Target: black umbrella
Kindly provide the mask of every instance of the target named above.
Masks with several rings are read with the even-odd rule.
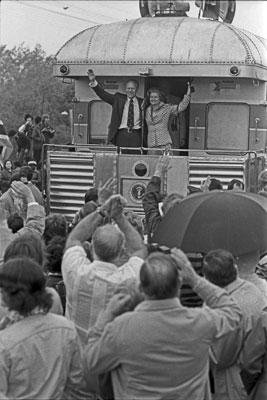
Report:
[[[267,250],[267,198],[256,194],[251,193],[230,191],[226,192],[216,191],[211,192],[191,195],[178,204],[172,207],[163,219],[153,237],[154,242],[171,247],[178,247],[187,252],[201,252],[206,253],[211,250],[221,248],[225,249],[231,252],[235,255],[241,255],[258,250],[262,252]]]

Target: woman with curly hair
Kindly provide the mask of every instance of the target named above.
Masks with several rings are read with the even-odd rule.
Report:
[[[83,387],[83,374],[81,356],[76,332],[73,323],[64,318],[49,312],[52,304],[52,298],[45,288],[45,277],[39,265],[31,259],[25,258],[15,258],[3,264],[0,273],[0,283],[2,304],[9,309],[9,313],[6,317],[5,326],[0,332],[0,398],[17,399],[52,399],[71,398],[76,399],[80,398],[80,391]]]

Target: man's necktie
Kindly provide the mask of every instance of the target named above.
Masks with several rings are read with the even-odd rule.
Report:
[[[129,105],[128,112],[127,124],[129,131],[133,131],[132,130],[134,126],[134,104],[133,99],[130,99]]]

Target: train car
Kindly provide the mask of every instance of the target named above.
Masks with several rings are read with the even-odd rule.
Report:
[[[89,188],[111,176],[118,177],[118,192],[125,196],[131,209],[142,211],[142,195],[151,176],[160,153],[155,155],[146,155],[146,149],[140,148],[138,154],[124,154],[123,150],[107,143],[107,135],[111,112],[111,106],[101,100],[88,85],[87,70],[92,69],[103,88],[111,93],[124,90],[124,84],[130,77],[139,81],[138,96],[144,97],[151,86],[166,89],[170,95],[180,98],[184,95],[189,79],[194,88],[189,106],[184,116],[184,134],[185,142],[182,147],[173,150],[171,167],[163,181],[163,190],[169,193],[174,191],[186,194],[188,185],[199,186],[202,180],[209,175],[220,179],[226,188],[228,182],[234,178],[242,180],[247,191],[257,192],[257,175],[265,166],[267,121],[266,106],[267,54],[265,40],[247,31],[235,27],[230,23],[233,18],[235,1],[223,2],[229,8],[221,9],[216,1],[197,2],[202,18],[193,18],[186,16],[190,3],[183,1],[167,2],[140,1],[141,18],[91,27],[74,36],[58,51],[54,65],[54,75],[63,79],[73,79],[75,83],[75,97],[73,101],[73,135],[71,148],[47,149],[47,192],[50,211],[63,212],[70,217],[83,202],[83,193]]]

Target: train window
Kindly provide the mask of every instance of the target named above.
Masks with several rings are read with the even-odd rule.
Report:
[[[147,174],[148,170],[148,166],[145,164],[140,162],[138,163],[134,166],[134,171],[136,175],[140,177],[144,177]]]
[[[234,150],[248,150],[249,134],[249,107],[247,104],[233,103],[212,103],[208,105],[207,120],[206,149],[215,150],[219,149]]]
[[[89,139],[90,143],[101,143],[106,141],[107,137],[108,130],[108,126],[110,122],[111,109],[110,105],[102,101],[97,100],[93,100],[89,105]]]

